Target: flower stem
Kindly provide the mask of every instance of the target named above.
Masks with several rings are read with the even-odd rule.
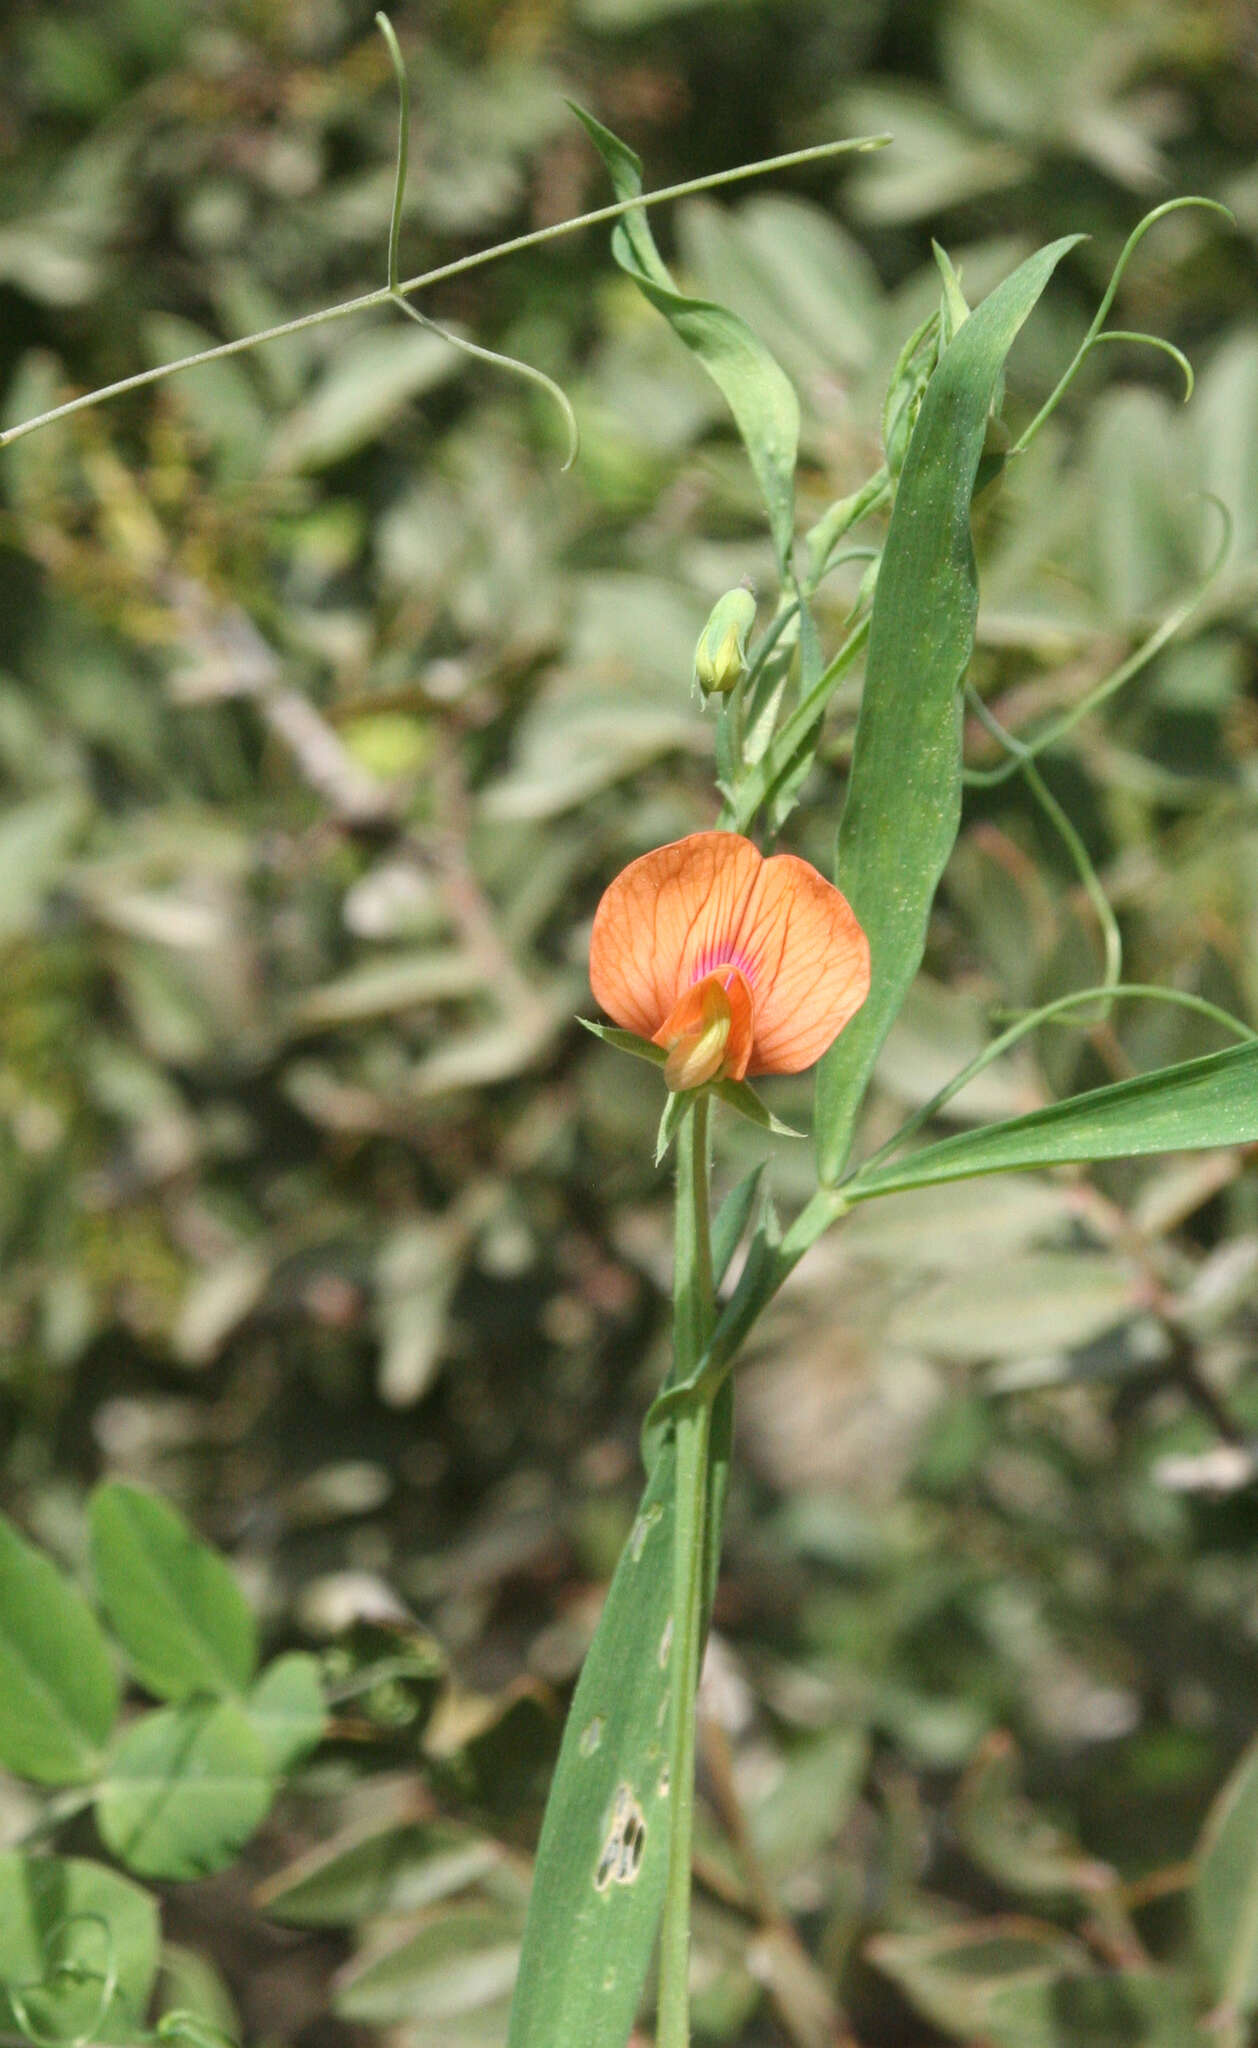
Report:
[[[698,1387],[676,1416],[676,1488],[672,1662],[674,1667],[669,1764],[670,1801],[669,1860],[661,1940],[657,2048],[687,2048],[690,2040],[688,1994],[695,1755],[695,1706],[705,1622],[703,1595],[712,1391]],[[710,1342],[715,1319],[709,1204],[708,1097],[699,1091],[679,1138],[675,1283],[675,1365],[679,1378],[691,1373]]]

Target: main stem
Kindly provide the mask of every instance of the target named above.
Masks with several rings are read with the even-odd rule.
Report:
[[[676,1417],[674,1586],[672,1659],[674,1666],[669,1768],[670,1796],[669,1861],[661,1940],[657,2048],[688,2048],[691,1859],[693,1831],[696,1703],[704,1623],[703,1596],[711,1393],[698,1390]],[[679,1378],[691,1372],[710,1343],[715,1320],[709,1204],[708,1097],[700,1092],[679,1135],[675,1292],[675,1363]]]

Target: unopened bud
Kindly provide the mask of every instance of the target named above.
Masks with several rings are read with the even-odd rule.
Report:
[[[946,346],[970,316],[970,309],[963,293],[959,274],[947,254],[939,244],[933,241],[932,246],[943,287],[940,311],[940,343]]]
[[[755,620],[756,602],[753,593],[743,585],[724,594],[714,606],[697,644],[694,659],[694,679],[703,694],[729,694],[747,671],[747,639]]]
[[[925,390],[938,358],[940,338],[940,319],[936,312],[909,337],[896,364],[884,402],[882,424],[887,467],[893,478],[899,474]]]

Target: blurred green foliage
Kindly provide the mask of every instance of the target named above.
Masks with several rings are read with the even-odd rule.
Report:
[[[694,643],[717,596],[773,561],[719,398],[590,232],[437,288],[424,310],[557,376],[578,407],[584,452],[567,477],[547,403],[384,314],[308,331],[14,444],[0,461],[0,1479],[6,1511],[74,1571],[86,1559],[86,1491],[102,1475],[153,1485],[231,1553],[273,1650],[333,1645],[334,1742],[261,1833],[239,1873],[173,1895],[167,1998],[248,2039],[339,2043],[408,2024],[416,2048],[497,2043],[558,1715],[637,1495],[636,1429],[660,1372],[669,1198],[651,1163],[659,1082],[578,1033],[587,926],[602,883],[636,852],[713,820],[709,723],[688,692]],[[1254,1593],[1258,1185],[1243,1156],[1227,1152],[926,1192],[869,1207],[800,1269],[740,1379],[741,1440],[707,1696],[695,2019],[710,2040],[795,2043],[936,2041],[1172,2043],[1212,2000],[1255,1997],[1234,1932],[1253,1773],[1215,1814],[1192,1903],[1184,1862],[1258,1718]],[[800,390],[802,527],[874,467],[884,384],[905,337],[938,300],[930,236],[946,244],[972,301],[1049,236],[1087,229],[1015,353],[1007,410],[1029,419],[1075,348],[1130,227],[1160,197],[1193,189],[1229,203],[1237,226],[1183,212],[1162,223],[1130,269],[1115,316],[1185,347],[1199,379],[1185,410],[1173,364],[1122,342],[1097,352],[1053,423],[980,505],[979,689],[1013,730],[1076,704],[1203,578],[1227,506],[1232,547],[1177,641],[1041,761],[1119,912],[1130,978],[1174,985],[1258,1018],[1258,65],[1244,8],[1019,0],[452,0],[395,12],[416,103],[402,274],[603,201],[601,168],[562,100],[570,92],[634,142],[653,185],[839,133],[888,127],[894,149],[654,217],[677,277],[746,317]],[[30,1],[7,16],[0,111],[0,406],[12,422],[78,389],[382,283],[395,119],[387,54],[358,0]],[[877,1144],[985,1042],[995,1017],[1097,979],[1100,935],[1062,849],[1017,779],[971,796],[919,983],[885,1051],[863,1145]],[[1219,1046],[1212,1024],[1149,1004],[1024,1044],[948,1106],[949,1128]],[[790,843],[828,866],[856,709],[843,690]],[[807,1162],[784,1141],[770,1168],[781,1199],[806,1192]],[[2,1846],[31,1824],[30,1794],[1,1780]],[[823,622],[841,620],[861,581],[854,562],[820,593]],[[722,1138],[728,1185],[763,1147],[743,1126]],[[128,1892],[147,1984],[155,1934]]]

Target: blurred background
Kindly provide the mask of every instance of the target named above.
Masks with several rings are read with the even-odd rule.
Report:
[[[317,328],[91,411],[0,456],[0,1501],[29,1534],[77,1563],[85,1490],[104,1473],[157,1487],[232,1555],[275,1647],[334,1643],[343,1673],[385,1642],[405,1653],[232,1873],[165,1897],[189,1999],[245,2041],[497,2046],[531,1850],[566,1699],[639,1490],[637,1428],[666,1359],[669,1185],[650,1165],[659,1082],[581,1034],[589,916],[627,858],[713,820],[711,730],[688,692],[692,645],[714,598],[746,573],[772,589],[767,537],[719,398],[589,231],[448,282],[421,301],[433,317],[560,380],[582,424],[575,471],[547,399],[382,312]],[[753,2044],[1182,2041],[1190,1983],[1161,2031],[1040,2032],[990,1985],[1183,1956],[1183,1862],[1258,1717],[1256,1180],[1236,1154],[961,1186],[871,1207],[814,1253],[759,1334],[740,1383],[740,1444],[705,1704],[696,2023],[702,2039]],[[1178,639],[1044,763],[1120,914],[1130,979],[1174,985],[1258,1018],[1258,28],[1242,0],[440,0],[397,3],[416,109],[401,263],[406,276],[605,201],[602,170],[563,101],[574,97],[640,150],[653,186],[837,135],[890,129],[894,148],[677,205],[653,224],[679,275],[753,323],[801,392],[803,523],[877,467],[880,398],[902,342],[938,301],[937,236],[975,300],[1041,241],[1086,230],[1013,356],[1007,416],[1023,425],[1064,368],[1136,220],[1164,198],[1195,191],[1233,209],[1168,217],[1134,260],[1113,320],[1172,338],[1198,371],[1190,406],[1173,362],[1125,342],[1097,352],[1035,449],[979,507],[984,596],[974,677],[1009,726],[1075,704],[1200,583],[1229,507],[1232,550]],[[382,283],[396,131],[392,78],[369,0],[11,0],[0,70],[0,405],[8,424],[79,390]],[[885,1054],[865,1139],[879,1142],[983,1043],[995,1017],[1099,978],[1097,924],[1060,843],[1017,781],[974,795],[934,920],[926,971]],[[1150,1005],[1023,1045],[948,1110],[982,1120],[1225,1042],[1202,1018]],[[380,1917],[370,1886],[285,1877],[299,1851],[404,1819],[413,1920]],[[843,696],[788,843],[829,866],[856,695]],[[770,1172],[783,1204],[808,1191],[807,1148],[780,1144]],[[720,1143],[726,1185],[762,1144],[730,1128]],[[26,1793],[0,1790],[3,1839],[30,1822]],[[833,632],[862,565],[827,585]],[[804,1082],[780,1085],[774,1107],[807,1118]]]

